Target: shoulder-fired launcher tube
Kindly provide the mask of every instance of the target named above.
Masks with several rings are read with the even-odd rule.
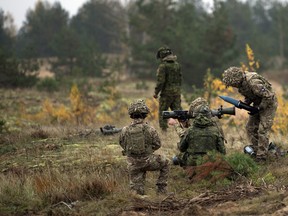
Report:
[[[186,120],[192,118],[192,117],[188,112],[188,110],[176,110],[172,111],[163,111],[162,114],[163,119],[167,119],[172,118],[180,120]],[[235,107],[232,107],[224,108],[221,106],[217,109],[215,109],[211,110],[212,116],[216,116],[219,118],[221,118],[223,114],[231,115],[235,115]]]

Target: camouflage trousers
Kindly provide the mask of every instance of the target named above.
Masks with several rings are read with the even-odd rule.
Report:
[[[168,128],[167,119],[163,119],[162,117],[162,113],[163,111],[167,111],[170,107],[171,110],[182,110],[181,105],[181,95],[173,95],[169,96],[165,95],[161,95],[159,101],[159,125],[162,130],[166,130]]]
[[[159,176],[156,183],[157,188],[158,192],[166,188],[167,184],[168,175],[169,169],[169,161],[165,156],[153,154],[146,157],[127,157],[128,168],[130,180],[130,189],[141,195],[145,194],[145,187],[144,189],[145,184],[146,172],[149,171],[159,171]]]
[[[273,123],[278,104],[276,97],[274,103],[275,104],[272,104],[265,109],[266,110],[261,110],[258,114],[250,115],[248,122],[246,126],[246,131],[254,150],[256,153],[256,157],[265,159],[267,156],[269,144],[269,134],[273,125]]]

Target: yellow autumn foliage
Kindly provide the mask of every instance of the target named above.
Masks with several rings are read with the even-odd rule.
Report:
[[[74,117],[75,117],[77,124],[82,123],[83,123],[84,119],[85,111],[85,106],[82,100],[82,98],[79,90],[76,84],[74,84],[71,89],[70,94],[71,111],[72,111]]]
[[[54,115],[57,120],[58,123],[65,123],[70,121],[71,119],[71,113],[67,107],[65,107],[62,103],[60,106],[54,109]]]
[[[77,123],[86,124],[90,122],[91,118],[94,114],[94,110],[84,104],[80,93],[78,89],[77,85],[73,85],[70,92],[70,106],[66,106],[63,104],[54,104],[48,99],[44,100],[41,111],[35,114],[28,114],[24,111],[22,112],[22,116],[27,119],[38,122],[45,123],[49,122],[53,124],[54,123],[64,124],[67,123],[73,124]]]
[[[158,101],[154,98],[147,98],[146,100],[146,104],[149,108],[150,110],[150,114],[148,116],[148,120],[150,121],[158,119],[159,115],[159,105]]]
[[[288,108],[287,110],[288,104],[288,100],[287,100],[284,98],[282,93],[278,93],[277,95],[278,101],[278,107],[276,113],[276,115],[274,121],[273,128],[272,128],[275,133],[283,134],[287,134],[288,132],[288,126],[287,128],[288,122]]]
[[[46,99],[43,103],[42,106],[42,110],[45,114],[46,113],[51,116],[54,116],[54,108],[50,101],[51,100]]]
[[[244,72],[245,71],[258,71],[256,70],[260,68],[260,66],[258,59],[257,62],[255,59],[254,52],[250,46],[248,45],[250,44],[246,44],[246,54],[248,62],[248,65],[244,64],[246,63],[241,62],[241,66]]]
[[[61,104],[58,106],[52,104],[50,100],[46,99],[43,103],[42,108],[42,112],[38,113],[38,115],[43,116],[45,116],[45,119],[50,119],[50,123],[51,121],[52,123],[56,121],[56,122],[61,124],[70,122],[72,115],[72,114],[69,109],[62,104]]]

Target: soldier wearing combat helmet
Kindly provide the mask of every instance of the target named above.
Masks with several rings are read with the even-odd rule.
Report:
[[[191,102],[190,106],[189,107],[189,111],[188,111],[191,116],[196,117],[195,108],[199,106],[200,105],[204,105],[208,106],[208,103],[206,99],[202,97],[199,97],[197,98]]]
[[[157,193],[166,193],[166,189],[168,176],[169,166],[169,161],[163,156],[158,154],[154,154],[154,152],[161,147],[161,142],[158,134],[156,130],[146,122],[144,120],[149,112],[150,112],[144,101],[140,99],[132,102],[128,108],[128,113],[133,121],[132,121],[130,125],[124,127],[121,132],[119,139],[119,143],[123,150],[123,154],[127,156],[127,161],[130,180],[130,189],[138,194],[143,195],[145,194],[145,187],[144,189],[146,172],[149,171],[159,171],[159,177],[156,183],[157,189]]]
[[[197,166],[196,162],[199,157],[202,157],[210,151],[217,151],[223,154],[227,153],[226,152],[224,144],[224,139],[218,126],[213,120],[211,111],[206,100],[205,99],[201,102],[200,98],[192,105],[196,105],[193,110],[193,118],[192,122],[190,126],[184,133],[180,138],[180,141],[177,146],[180,152],[177,156],[173,158],[173,162],[175,165],[179,165],[185,168],[187,166]]]
[[[169,109],[174,110],[181,110],[181,94],[182,74],[180,66],[177,61],[177,57],[173,53],[169,47],[164,46],[159,48],[155,57],[160,60],[160,64],[157,70],[157,82],[154,93],[153,97],[157,99],[160,93],[159,106],[159,125],[162,130],[166,132],[167,126],[167,120],[162,118],[161,112]]]
[[[242,80],[243,82],[244,76],[243,78],[244,73],[243,73],[241,68],[235,67],[231,67],[224,71],[223,76],[223,82],[224,82],[226,86],[230,86],[235,87],[237,88],[241,86]]]
[[[174,125],[176,132],[180,138],[184,135],[186,129],[191,125],[191,121],[198,115],[198,111],[201,106],[207,106],[209,107],[208,101],[204,98],[203,97],[199,97],[197,98],[191,102],[189,108],[188,113],[192,118],[190,121],[188,120],[184,122],[178,122],[177,124],[177,121],[173,119],[169,119],[169,125]],[[211,118],[213,122],[219,129],[224,139],[224,133],[221,125],[218,118],[213,116]]]
[[[145,100],[139,99],[131,103],[129,107],[128,108],[128,113],[132,119],[134,119],[138,118],[142,119],[146,118],[147,115],[150,111],[148,107],[146,105],[144,101]]]
[[[262,76],[255,72],[250,72],[244,71],[240,68],[236,67],[231,67],[224,71],[223,76],[223,81],[226,86],[231,86],[237,88],[239,93],[244,96],[244,102],[249,105],[254,105],[252,106],[260,110],[255,114],[249,116],[248,122],[246,126],[246,131],[256,155],[256,161],[262,161],[267,159],[267,155],[269,143],[269,133],[271,130],[276,111],[278,105],[276,95],[272,88],[272,84]]]

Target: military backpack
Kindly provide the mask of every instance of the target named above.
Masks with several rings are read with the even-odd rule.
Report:
[[[131,124],[127,129],[127,138],[126,151],[127,155],[131,156],[144,155],[151,153],[152,151],[151,145],[149,145],[149,141],[150,133],[149,135],[147,128],[148,130],[147,124]]]
[[[217,127],[213,126],[212,120],[200,114],[195,118],[194,122],[193,120],[193,125],[189,130],[188,134],[190,142],[187,151],[190,154],[204,154],[208,152],[208,151],[217,150],[216,147],[217,139],[218,135],[218,131]]]

